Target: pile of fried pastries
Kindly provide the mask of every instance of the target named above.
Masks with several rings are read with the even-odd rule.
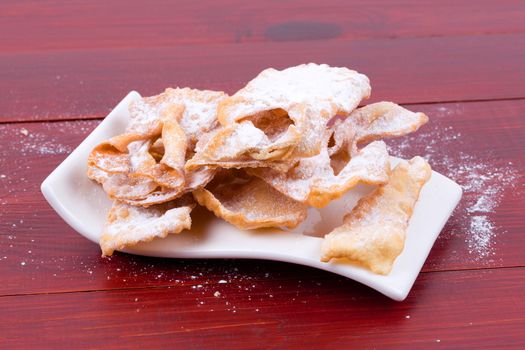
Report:
[[[412,112],[392,102],[380,102],[358,107],[371,93],[369,78],[353,70],[309,63],[281,70],[266,69],[231,97],[220,91],[197,90],[188,88],[170,88],[158,95],[137,100],[129,106],[130,119],[125,132],[97,145],[88,156],[88,177],[100,184],[113,202],[100,242],[103,255],[111,255],[114,251],[191,228],[191,211],[199,204],[239,229],[254,229],[264,227],[295,227],[306,218],[308,206],[322,208],[362,183],[377,187],[344,216],[342,225],[325,236],[319,257],[326,263],[330,260],[352,262],[379,274],[389,274],[396,258],[403,250],[407,226],[422,187],[431,175],[430,167],[420,156],[403,162],[391,169],[388,151],[382,138],[402,136],[415,131],[429,120],[424,114]]]

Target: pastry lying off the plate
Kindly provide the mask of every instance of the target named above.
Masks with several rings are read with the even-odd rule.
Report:
[[[321,260],[326,262],[332,259],[344,258],[362,265],[379,274],[387,274],[391,271],[394,261],[404,248],[405,237],[408,224],[421,189],[431,176],[431,169],[427,162],[420,157],[415,157],[409,161],[400,163],[393,171],[388,183],[379,187],[369,195],[361,199],[356,206],[344,219],[344,224],[325,236],[322,246],[322,256]]]

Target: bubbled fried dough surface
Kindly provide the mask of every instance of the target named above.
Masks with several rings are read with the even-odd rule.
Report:
[[[194,206],[187,198],[184,201],[174,202],[154,206],[147,208],[129,205],[119,201],[115,201],[109,213],[106,225],[100,239],[100,245],[102,249],[103,255],[112,255],[113,251],[119,249],[134,245],[140,242],[146,242],[158,237],[162,238],[173,233],[178,233],[185,229],[189,229],[191,225],[190,213]]]
[[[249,175],[239,170],[222,170],[205,188],[194,191],[194,196],[198,203],[214,212],[216,216],[220,217],[241,229],[251,229],[263,227],[272,227],[283,226],[291,228],[296,226],[306,218],[306,206],[285,196],[258,178]]]
[[[421,189],[431,176],[431,169],[427,162],[420,157],[415,157],[408,162],[404,161],[397,165],[387,183],[379,187],[369,195],[362,198],[355,207],[345,216],[343,225],[335,229],[324,238],[322,245],[322,261],[326,261],[343,258],[359,264],[378,274],[388,274],[391,270],[396,258],[403,251],[408,224]]]

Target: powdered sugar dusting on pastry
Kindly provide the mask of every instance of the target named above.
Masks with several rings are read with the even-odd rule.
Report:
[[[320,111],[324,111],[331,115],[340,114],[348,114],[355,109],[361,100],[369,96],[371,90],[368,78],[364,75],[346,68],[332,67],[325,64],[318,65],[311,63],[288,68],[281,71],[270,68],[263,71],[242,89],[232,96],[233,101],[239,100],[239,104],[228,106],[223,116],[221,111],[221,123],[227,124],[258,112],[271,109],[280,108],[288,111],[302,105]]]
[[[234,129],[234,131],[231,135],[226,141],[224,145],[224,153],[228,155],[233,155],[238,152],[242,149],[255,149],[259,147],[262,143],[267,144],[269,143],[267,138],[261,130],[254,127],[254,125],[249,121],[238,124],[240,126]]]
[[[192,170],[203,166],[207,166],[229,168],[238,168],[260,166],[272,166],[271,161],[278,155],[286,154],[287,150],[294,147],[298,139],[298,134],[294,131],[290,133],[285,133],[275,141],[271,141],[261,130],[255,127],[251,121],[245,121],[218,128],[196,144],[197,153],[186,164],[186,170]]]
[[[397,165],[387,183],[377,188],[374,192],[360,199],[357,205],[345,216],[343,225],[335,229],[325,237],[322,246],[322,261],[328,261],[333,258],[344,258],[358,262],[376,273],[385,274],[389,273],[397,256],[402,252],[409,221],[423,185],[427,182],[431,175],[430,166],[421,157],[415,157],[408,162],[404,161]]]
[[[350,123],[349,127],[354,128],[358,138],[357,142],[369,141],[382,138],[396,136],[402,136],[414,132],[428,121],[428,117],[422,113],[415,113],[396,104],[391,102],[378,102],[356,109],[343,123]]]
[[[123,248],[141,242],[149,241],[156,237],[164,237],[170,233],[176,233],[191,227],[191,219],[189,215],[192,208],[191,206],[173,207],[173,205],[162,205],[146,209],[140,207],[132,206],[116,201],[110,211],[106,227],[100,239],[100,244],[104,255],[111,255],[114,250]]]
[[[328,120],[337,114],[348,115],[358,106],[361,100],[369,96],[371,90],[368,78],[364,75],[346,68],[331,67],[325,64],[319,65],[311,63],[288,68],[281,71],[271,68],[265,70],[235,94],[221,102],[218,112],[218,117],[221,124],[228,125],[250,117],[262,112],[278,109],[286,111],[301,135],[301,140],[294,151],[297,156],[312,156],[319,153],[321,140],[318,136],[323,134]]]
[[[179,123],[186,133],[191,148],[193,148],[200,136],[216,127],[217,123],[217,107],[220,101],[228,96],[223,92],[204,90],[198,90],[187,88],[168,88],[164,93],[154,96],[144,98],[133,103],[130,107],[131,120],[127,130],[144,133],[146,129],[150,129],[164,117],[163,114],[169,106],[178,105],[184,105],[184,111]]]
[[[381,141],[377,141],[368,145],[345,163],[339,173],[335,174],[331,164],[331,158],[325,145],[318,156],[300,159],[298,164],[286,173],[267,168],[248,170],[248,172],[261,178],[283,193],[298,201],[317,207],[322,207],[326,205],[332,200],[338,198],[359,183],[380,184],[387,182],[389,171],[389,160],[386,145]]]
[[[213,181],[205,188],[194,191],[194,197],[198,202],[223,219],[242,229],[250,229],[264,227],[274,227],[278,226],[295,227],[307,217],[306,206],[293,200],[279,192],[260,179],[249,176],[239,170],[222,170]]]

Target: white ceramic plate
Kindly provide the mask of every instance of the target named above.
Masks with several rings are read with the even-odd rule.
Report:
[[[462,191],[458,184],[438,173],[433,172],[430,181],[424,186],[410,222],[404,251],[397,259],[391,273],[386,276],[376,275],[362,268],[348,264],[320,262],[320,248],[322,236],[341,224],[343,213],[352,208],[360,197],[369,192],[370,188],[362,186],[320,210],[310,208],[307,220],[291,232],[278,229],[242,231],[200,209],[192,213],[193,225],[191,230],[143,244],[124,251],[134,254],[173,258],[250,258],[283,261],[310,266],[348,277],[371,287],[391,298],[400,301],[405,299],[412,286],[436,239],[461,197]],[[101,187],[86,177],[86,160],[91,149],[100,142],[122,132],[128,121],[128,104],[141,96],[134,91],[128,94],[100,124],[42,183],[41,189],[47,201],[66,222],[83,236],[94,242],[98,242],[110,203]],[[393,165],[399,160],[392,158]]]

